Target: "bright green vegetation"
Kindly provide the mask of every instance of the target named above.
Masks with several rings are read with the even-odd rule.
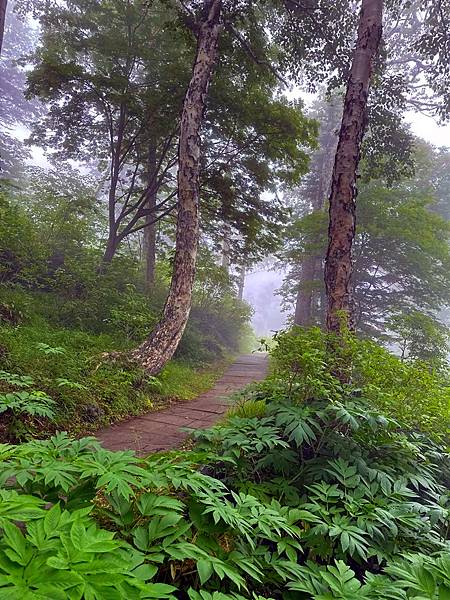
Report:
[[[1,434],[4,439],[23,439],[29,436],[45,436],[58,429],[65,429],[75,433],[85,433],[116,420],[159,408],[171,400],[189,400],[212,387],[215,381],[222,373],[227,363],[225,358],[204,367],[194,367],[179,359],[170,362],[157,378],[148,376],[141,370],[127,363],[111,362],[101,357],[101,352],[108,348],[118,348],[108,336],[95,336],[80,332],[53,331],[53,337],[63,338],[69,343],[65,346],[57,347],[49,346],[44,350],[37,343],[23,355],[15,343],[23,341],[22,336],[29,340],[30,328],[24,327],[19,330],[2,332],[2,342],[8,344],[10,360],[7,364],[8,371],[0,371],[0,411],[3,415]],[[43,333],[42,329],[30,330],[40,337]],[[33,375],[18,375],[17,370]]]
[[[292,1],[192,0],[1,0],[0,5],[0,187],[0,600],[450,600],[450,384],[448,363],[450,291],[450,152],[414,139],[410,109],[449,121],[449,0]],[[165,405],[172,399],[191,398],[210,386],[228,360],[252,341],[250,306],[242,301],[247,277],[254,268],[269,270],[277,259],[287,269],[281,296],[293,313],[287,330],[270,340],[271,376],[239,393],[234,406],[214,428],[193,432],[187,449],[137,458],[131,451],[108,452],[90,435],[100,426]],[[272,293],[260,278],[258,300],[270,313]],[[304,91],[316,95],[314,105],[303,104]],[[37,149],[49,162],[36,166]]]
[[[41,318],[33,318],[17,325],[5,324],[0,329],[3,376],[0,372],[0,411],[4,405],[8,410],[2,424],[2,434],[8,439],[22,438],[28,434],[40,435],[63,428],[75,432],[85,432],[118,419],[139,414],[157,407],[172,399],[189,400],[211,387],[223,370],[235,348],[209,354],[209,361],[203,360],[203,340],[191,345],[186,344],[186,352],[201,352],[202,360],[186,357],[181,352],[179,357],[169,363],[157,378],[147,376],[142,370],[127,362],[125,355],[117,359],[107,357],[108,352],[126,351],[131,344],[119,336],[108,333],[97,333],[87,330],[59,327]],[[30,394],[42,394],[41,404],[45,396],[45,404],[52,408],[50,413],[35,412],[27,398],[26,404],[13,408],[4,404],[6,395]],[[33,417],[46,417],[39,420]]]
[[[347,397],[363,399],[387,416],[398,420],[412,430],[425,432],[435,439],[446,439],[449,433],[450,417],[450,381],[447,367],[433,368],[429,363],[419,360],[401,360],[372,341],[358,339],[350,335],[345,336],[344,340],[336,343],[317,327],[307,331],[297,327],[292,332],[278,335],[278,344],[273,352],[275,374],[289,381],[289,385],[301,395],[301,399],[306,402],[313,398],[325,400],[341,399],[344,392],[344,401]],[[344,386],[331,374],[342,371],[343,365],[349,367],[352,384]],[[331,345],[333,351],[329,352],[326,347]]]
[[[191,600],[274,599],[342,599],[445,600],[450,595],[450,466],[444,425],[432,439],[426,432],[428,412],[448,424],[448,404],[426,406],[439,387],[443,400],[447,385],[431,374],[422,388],[422,405],[416,403],[414,428],[403,420],[404,407],[412,392],[393,372],[415,374],[421,365],[406,364],[365,343],[348,338],[338,353],[328,354],[326,335],[316,330],[306,333],[301,329],[278,336],[271,377],[243,392],[233,416],[215,428],[196,433],[197,447],[191,452],[176,452],[139,459],[128,452],[106,452],[90,437],[73,442],[62,433],[49,439],[1,447],[0,479],[2,483],[0,515],[4,534],[0,544],[0,597],[69,599],[187,598]],[[350,357],[354,357],[354,384],[342,384],[331,374]],[[379,409],[379,384],[389,396],[389,416]]]
[[[0,251],[2,258],[0,273],[0,356],[3,375],[0,380],[1,439],[13,441],[32,435],[45,436],[62,429],[78,434],[88,432],[116,420],[153,409],[172,399],[191,399],[212,386],[232,356],[240,352],[249,336],[250,307],[235,297],[231,278],[215,264],[212,255],[205,250],[201,252],[191,317],[175,358],[156,378],[147,376],[140,368],[126,361],[126,352],[145,339],[160,314],[169,281],[169,258],[160,261],[156,281],[151,291],[146,293],[142,265],[130,255],[124,254],[103,274],[96,272],[101,256],[101,249],[90,243],[90,231],[74,208],[72,213],[68,197],[48,192],[46,204],[24,206],[12,195],[4,194],[0,200]]]

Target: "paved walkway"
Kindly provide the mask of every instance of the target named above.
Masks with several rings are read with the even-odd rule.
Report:
[[[214,424],[227,409],[229,405],[229,396],[251,382],[263,379],[266,375],[268,362],[266,354],[250,354],[240,356],[230,367],[211,391],[201,394],[196,400],[180,402],[160,411],[148,413],[142,416],[129,419],[99,431],[96,435],[105,447],[111,450],[133,449],[138,455],[146,455],[154,452],[171,449],[180,446],[190,434],[180,429],[184,427],[195,428],[206,428]]]

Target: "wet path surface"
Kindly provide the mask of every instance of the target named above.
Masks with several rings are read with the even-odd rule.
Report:
[[[207,428],[214,424],[226,411],[230,404],[229,396],[252,382],[260,380],[266,376],[268,363],[267,354],[250,354],[238,357],[212,389],[202,394],[193,400],[176,403],[165,409],[129,419],[98,431],[96,436],[105,448],[112,450],[122,450],[131,449],[140,455],[146,455],[154,452],[171,449],[180,446],[190,434],[180,429],[184,427],[195,428]]]

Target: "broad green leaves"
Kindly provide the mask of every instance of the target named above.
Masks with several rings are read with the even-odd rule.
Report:
[[[108,452],[92,438],[73,440],[60,433],[47,440],[0,446],[0,483],[5,489],[0,489],[0,599],[11,597],[89,599],[176,598],[175,594],[188,594],[191,600],[256,600],[268,595],[329,600],[448,600],[450,587],[449,537],[450,526],[449,455],[429,439],[376,412],[357,389],[341,390],[328,384],[328,376],[314,388],[329,391],[318,400],[304,398],[305,387],[277,375],[248,392],[255,400],[263,400],[264,415],[232,418],[207,432],[197,432],[199,447],[186,453],[175,452],[139,459],[130,452]]]
[[[55,402],[44,393],[38,391],[30,392],[24,390],[0,394],[0,414],[9,411],[15,416],[24,415],[39,416],[46,417],[50,419],[54,417],[54,410]]]

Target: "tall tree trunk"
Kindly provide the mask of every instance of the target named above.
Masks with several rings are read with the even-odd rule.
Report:
[[[221,0],[207,0],[204,6],[204,17],[198,27],[197,49],[191,79],[184,99],[181,120],[178,154],[178,207],[175,256],[171,285],[162,318],[144,343],[131,353],[131,358],[140,364],[150,374],[157,374],[173,355],[182,337],[190,312],[194,279],[199,232],[199,199],[200,133],[208,88],[215,64],[220,30]]]
[[[2,50],[4,33],[5,23],[7,4],[7,0],[0,0],[0,56]]]
[[[116,252],[121,241],[117,234],[119,224],[116,217],[116,202],[121,166],[121,154],[124,137],[127,110],[125,104],[122,103],[120,107],[119,119],[117,127],[116,141],[114,141],[114,132],[112,128],[110,132],[111,140],[111,154],[110,175],[108,197],[108,238],[102,261],[98,268],[98,272],[101,273],[105,271],[105,267],[110,264]]]
[[[243,300],[243,295],[245,284],[246,267],[243,265],[239,268],[238,279],[238,298],[239,300]]]
[[[100,274],[105,272],[106,267],[111,263],[114,256],[117,250],[118,243],[117,242],[117,238],[116,234],[115,229],[109,231],[109,235],[103,256],[102,261],[98,268],[98,271]]]
[[[294,319],[294,323],[307,328],[312,322],[313,289],[313,283],[315,276],[315,258],[313,255],[305,256],[301,269],[301,274],[300,283],[297,295]]]
[[[361,9],[357,40],[345,97],[343,113],[333,172],[329,211],[328,246],[325,269],[325,283],[327,294],[327,330],[340,333],[342,325],[351,325],[351,286],[352,264],[352,246],[355,234],[356,175],[360,157],[360,150],[366,123],[366,112],[369,88],[373,65],[381,41],[382,27],[383,0],[363,0]]]
[[[156,145],[150,141],[148,149],[148,159],[147,180],[148,192],[146,206],[148,213],[146,217],[146,226],[144,230],[145,277],[146,289],[148,293],[152,289],[155,279],[156,251],[156,231],[155,212],[157,201],[156,176],[157,166]]]
[[[222,250],[222,256],[221,265],[228,275],[229,274],[230,266],[230,224],[225,223],[223,227]]]
[[[315,320],[313,313],[314,304],[318,304],[317,292],[314,288],[314,283],[322,276],[323,266],[322,268],[323,256],[318,249],[321,245],[321,235],[318,231],[310,241],[310,250],[303,259],[301,265],[301,271],[294,315],[294,323],[301,326],[307,327],[313,324]],[[321,145],[312,172],[316,177],[314,186],[311,195],[312,212],[322,211],[324,206],[326,196],[329,194],[333,161],[336,150],[336,137],[332,131],[329,131],[319,137]],[[332,125],[335,107],[330,103],[328,107],[328,117]]]

